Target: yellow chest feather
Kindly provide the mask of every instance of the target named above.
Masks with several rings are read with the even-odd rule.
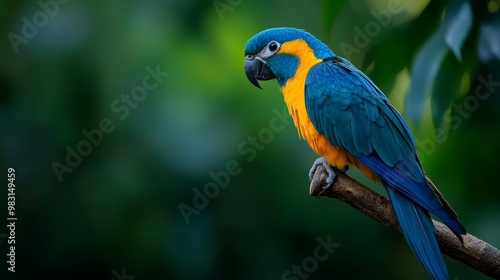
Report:
[[[314,53],[304,41],[299,39],[281,44],[280,52],[292,54],[296,55],[299,59],[299,63],[295,75],[288,80],[285,85],[281,87],[285,102],[287,104],[288,110],[301,137],[306,140],[310,147],[319,155],[326,158],[327,162],[331,165],[341,169],[346,166],[354,166],[358,168],[366,175],[373,180],[377,180],[377,177],[365,166],[344,149],[331,145],[327,138],[315,129],[308,115],[305,105],[305,92],[304,92],[306,76],[310,68],[323,60],[315,57]]]

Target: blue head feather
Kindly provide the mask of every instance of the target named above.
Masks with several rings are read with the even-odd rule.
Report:
[[[322,42],[309,33],[304,30],[300,29],[285,27],[280,28],[271,28],[260,32],[248,40],[245,46],[245,55],[252,55],[256,54],[270,42],[274,40],[281,44],[285,42],[290,41],[297,39],[304,39],[313,50],[317,58],[324,59],[335,56],[331,50]]]
[[[256,55],[273,40],[281,44],[285,42],[300,39],[304,40],[314,52],[315,56],[320,59],[335,57],[335,54],[322,42],[306,31],[300,29],[285,27],[279,28],[271,28],[260,32],[248,40],[245,46],[245,55]],[[299,60],[296,56],[288,54],[276,54],[265,60],[277,78],[278,82],[281,86],[285,84],[287,79],[293,76],[298,65]]]

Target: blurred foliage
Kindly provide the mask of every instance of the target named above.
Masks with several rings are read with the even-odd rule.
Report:
[[[500,1],[426,1],[386,0],[301,2],[265,1],[73,1],[58,5],[58,11],[15,51],[8,34],[23,35],[25,20],[43,22],[42,7],[35,1],[1,1],[0,6],[3,39],[0,45],[0,122],[3,129],[0,139],[1,171],[13,166],[17,173],[16,204],[16,274],[6,272],[5,260],[1,279],[112,279],[123,269],[138,279],[280,279],[285,271],[312,255],[320,237],[341,245],[310,274],[310,279],[423,279],[427,276],[409,250],[403,238],[341,202],[308,197],[308,171],[316,156],[298,136],[294,126],[284,118],[274,124],[283,125],[283,130],[272,130],[270,122],[285,108],[276,82],[264,83],[265,91],[256,90],[246,79],[243,70],[243,47],[247,39],[267,27],[292,26],[307,29],[370,76],[410,123],[425,170],[452,205],[470,232],[496,246],[500,247],[500,192],[496,178],[500,136],[500,64]],[[92,146],[92,151],[59,182],[52,165],[56,161],[65,165],[68,151],[87,139],[82,130],[94,131],[106,117],[115,127],[112,132],[103,134],[102,143]],[[205,186],[214,181],[211,172],[220,174],[234,160],[241,171],[231,179],[187,225],[178,207],[182,203],[192,206],[196,190],[203,192]],[[148,66],[170,74],[125,116],[113,109],[114,101],[123,106],[122,95],[130,95],[135,86],[142,85]],[[446,257],[451,279],[487,279],[482,274]],[[355,170],[348,171],[353,177],[380,190]],[[0,239],[2,261],[7,251],[6,239]],[[0,200],[6,201],[5,187]]]

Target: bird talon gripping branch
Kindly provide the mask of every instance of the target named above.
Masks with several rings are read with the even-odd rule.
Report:
[[[324,157],[319,157],[321,158],[316,159],[311,168],[309,172],[309,177],[311,182],[312,181],[315,173],[318,167],[318,166],[322,165],[324,167],[328,174],[328,178],[326,180],[326,184],[321,188],[326,189],[328,189],[333,183],[335,179],[336,175],[334,168],[328,164],[328,163]]]

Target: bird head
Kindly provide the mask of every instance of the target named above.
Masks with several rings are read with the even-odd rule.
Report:
[[[257,34],[248,40],[245,46],[245,60],[244,69],[248,79],[256,87],[261,88],[258,82],[276,78],[280,86],[285,85],[287,80],[295,75],[300,63],[312,59],[324,59],[335,56],[329,48],[319,40],[309,33],[301,29],[283,27],[285,28],[273,28],[265,30]]]

